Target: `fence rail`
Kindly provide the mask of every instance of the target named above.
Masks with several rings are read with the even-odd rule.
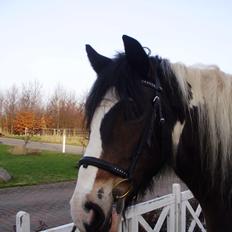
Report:
[[[125,215],[125,221],[123,218],[120,227],[119,232],[125,231],[132,232],[139,232],[143,227],[143,231],[152,232],[159,232],[163,231],[172,232],[193,232],[198,226],[198,231],[206,232],[204,225],[204,220],[202,217],[202,211],[200,205],[197,205],[196,210],[191,205],[189,201],[193,199],[193,195],[189,190],[182,192],[179,184],[173,184],[173,189],[172,193],[167,195],[144,202],[134,205],[128,208]],[[30,232],[30,217],[28,213],[21,211],[16,215],[16,232]],[[70,232],[73,226],[73,222],[72,223],[41,231],[42,232]],[[146,215],[156,210],[159,210],[159,215],[156,219],[155,223],[150,221],[146,221]]]

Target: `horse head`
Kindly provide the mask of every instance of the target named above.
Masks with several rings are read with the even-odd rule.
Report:
[[[152,177],[158,173],[168,161],[172,147],[172,129],[176,121],[183,119],[183,109],[175,102],[177,93],[163,86],[167,81],[164,77],[163,67],[167,63],[158,57],[150,57],[138,41],[128,36],[123,36],[125,53],[120,53],[113,59],[105,57],[96,52],[90,45],[86,46],[88,57],[93,68],[97,74],[97,78],[86,101],[86,120],[90,135],[89,142],[84,155],[80,163],[76,188],[71,199],[71,212],[74,222],[81,231],[107,231],[110,227],[112,208],[113,203],[122,210],[139,194],[143,194],[152,182]],[[173,116],[167,118],[168,113]],[[169,76],[173,75],[170,70]]]

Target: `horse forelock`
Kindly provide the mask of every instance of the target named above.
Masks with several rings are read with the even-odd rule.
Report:
[[[141,96],[141,91],[142,87],[138,77],[134,71],[130,67],[126,59],[125,54],[119,53],[110,65],[101,73],[98,76],[87,98],[85,106],[85,114],[86,124],[87,128],[89,128],[95,111],[109,89],[114,89],[114,93],[116,97],[117,97],[119,101],[123,99],[128,99],[132,98],[138,106],[144,105]]]
[[[188,106],[190,110],[194,106],[198,108],[200,144],[200,147],[205,146],[203,143],[203,138],[207,138],[207,151],[203,155],[207,156],[201,158],[207,160],[207,164],[211,171],[212,176],[216,173],[218,167],[220,166],[222,181],[225,181],[228,176],[232,166],[231,158],[232,152],[232,144],[231,140],[232,136],[232,106],[231,102],[232,96],[232,76],[223,72],[216,66],[206,66],[202,65],[186,66],[180,63],[175,63],[171,65],[172,69],[175,74],[184,97],[187,101],[188,97],[187,92],[188,84],[191,86],[192,98]]]

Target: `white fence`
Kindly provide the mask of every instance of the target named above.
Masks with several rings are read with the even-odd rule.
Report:
[[[199,218],[202,213],[200,205],[197,206],[196,211],[190,204],[189,200],[193,199],[193,195],[189,190],[182,192],[179,184],[173,184],[173,190],[172,194],[166,195],[162,197],[153,199],[152,200],[137,204],[128,208],[125,215],[125,222],[123,219],[120,228],[120,232],[136,232],[140,231],[143,227],[143,231],[152,232],[159,232],[163,231],[172,232],[194,232],[198,226],[198,231],[206,232],[206,229],[204,228],[204,224]],[[16,217],[16,232],[30,232],[30,217],[28,213],[20,211]],[[71,232],[74,223],[70,223],[65,225],[54,228],[48,229],[40,232]],[[155,210],[159,210],[159,216],[156,217],[154,221],[149,220],[147,223],[146,216]]]

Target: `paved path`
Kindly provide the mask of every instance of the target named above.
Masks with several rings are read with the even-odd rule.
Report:
[[[21,210],[25,211],[29,213],[31,217],[31,231],[37,231],[39,228],[41,223],[47,225],[43,228],[49,228],[64,224],[70,223],[71,221],[69,205],[69,201],[74,190],[75,186],[75,182],[65,182],[61,183],[24,187],[20,187],[4,189],[0,189],[0,232],[12,232],[15,224],[15,217],[17,212]],[[153,194],[150,193],[146,195],[144,200],[146,200],[159,196],[170,193],[172,190],[172,183],[181,181],[173,174],[170,174],[165,176],[160,179],[155,181],[154,190]],[[182,189],[183,190],[187,187],[183,186]]]
[[[61,152],[62,150],[62,144],[47,143],[41,142],[36,142],[30,141],[27,146],[29,148],[43,150],[57,151]],[[0,137],[0,143],[16,146],[22,146],[24,143],[24,141],[19,139],[7,138]],[[81,146],[67,145],[66,146],[66,152],[68,153],[81,154],[83,153],[83,149]]]
[[[0,189],[0,232],[14,232],[15,219],[16,213],[21,210],[28,212],[30,214],[31,222],[31,231],[36,231],[40,229],[41,224],[44,224],[44,229],[49,227],[53,227],[64,224],[70,223],[71,221],[69,205],[69,201],[74,190],[75,186],[75,182],[66,182],[62,183],[52,184],[24,187],[20,187],[4,189]]]
[[[75,182],[66,182],[62,183],[51,184],[32,186],[0,189],[0,232],[14,232],[15,219],[16,213],[21,210],[28,212],[31,218],[31,231],[38,231],[42,229],[49,228],[72,222],[71,221],[69,203],[70,199],[75,187]],[[147,200],[159,196],[170,193],[172,190],[172,183],[181,181],[174,175],[170,174],[155,181],[154,189],[155,188],[154,194],[148,193],[143,200]],[[61,151],[62,147],[61,144],[56,144],[37,142],[30,142],[27,147],[34,149],[40,149],[57,151]],[[0,137],[0,143],[19,146],[19,145],[23,145],[23,141],[18,139],[4,138]],[[75,146],[67,145],[67,152],[77,154],[79,154],[83,152],[81,147]],[[182,189],[186,188],[184,185]]]

